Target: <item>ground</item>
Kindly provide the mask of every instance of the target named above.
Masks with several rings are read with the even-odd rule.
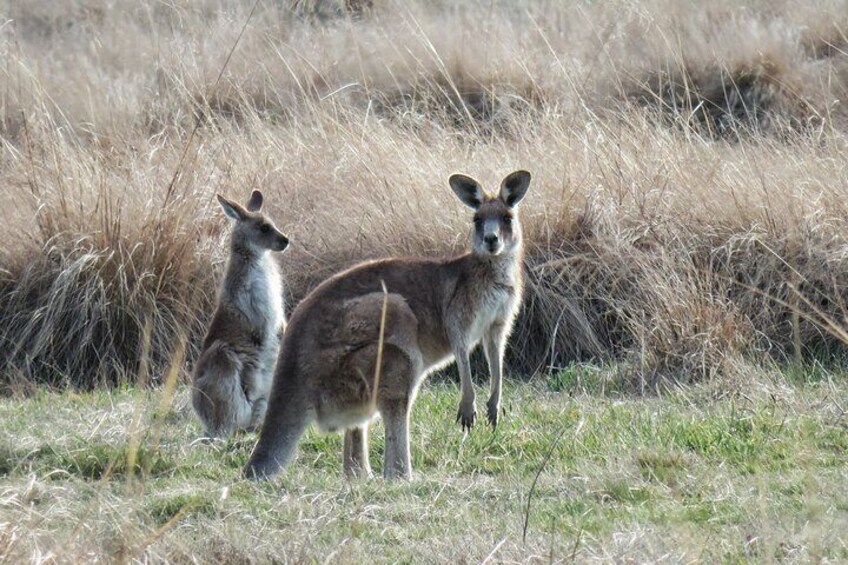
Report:
[[[738,385],[709,383],[643,396],[616,392],[614,370],[577,366],[525,383],[511,382],[506,389],[506,415],[496,433],[480,425],[464,438],[454,420],[459,391],[453,383],[429,382],[422,389],[412,416],[412,457],[415,476],[412,482],[348,481],[341,477],[341,436],[308,432],[295,463],[273,481],[254,483],[238,479],[256,437],[250,433],[216,445],[197,441],[200,430],[182,386],[170,400],[166,390],[124,390],[58,394],[41,392],[32,397],[0,400],[0,557],[5,561],[268,562],[583,562],[587,561],[756,562],[842,562],[848,560],[848,382],[844,375],[810,370],[774,371]],[[381,467],[382,425],[375,421],[370,454],[377,473]]]

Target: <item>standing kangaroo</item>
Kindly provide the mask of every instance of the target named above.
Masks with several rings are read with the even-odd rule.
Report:
[[[218,195],[218,199],[226,215],[235,220],[231,238],[231,249],[225,277],[220,291],[218,305],[203,344],[202,353],[195,367],[192,391],[192,403],[209,437],[226,437],[239,429],[257,428],[264,418],[282,331],[285,327],[282,299],[282,281],[278,267],[270,252],[285,250],[290,242],[261,211],[263,199],[262,192],[253,191],[246,209]]]
[[[448,182],[461,201],[475,210],[471,253],[447,260],[394,258],[363,263],[328,279],[311,292],[294,310],[283,342],[270,399],[270,408],[245,471],[247,477],[265,477],[290,463],[300,438],[311,421],[326,430],[345,429],[344,468],[349,476],[370,476],[367,442],[367,422],[379,410],[386,429],[384,476],[411,478],[408,430],[409,414],[421,381],[430,372],[456,359],[460,371],[462,396],[457,417],[464,430],[473,427],[476,417],[469,353],[479,342],[483,342],[491,378],[491,393],[487,406],[488,422],[497,426],[501,394],[503,350],[521,300],[523,285],[523,243],[516,207],[530,186],[530,173],[518,170],[504,178],[498,196],[488,196],[475,179],[455,173]],[[382,356],[377,391],[373,391],[378,353]],[[381,324],[383,345],[380,352]]]

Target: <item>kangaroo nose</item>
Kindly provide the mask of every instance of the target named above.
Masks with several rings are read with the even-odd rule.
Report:
[[[498,238],[497,234],[486,234],[484,237],[484,242],[490,245],[497,243],[498,239]]]

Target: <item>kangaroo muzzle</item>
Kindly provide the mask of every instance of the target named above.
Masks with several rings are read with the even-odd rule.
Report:
[[[285,250],[290,244],[290,240],[286,236],[280,235],[277,239],[276,245],[274,249],[275,251],[279,251],[281,252]]]
[[[489,219],[485,221],[483,228],[483,235],[482,237],[485,250],[490,253],[495,255],[501,252],[503,245],[500,238],[500,222],[496,219]]]

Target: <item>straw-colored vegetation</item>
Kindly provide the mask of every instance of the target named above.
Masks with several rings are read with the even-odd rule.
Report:
[[[639,383],[714,377],[739,356],[831,357],[843,350],[820,317],[842,320],[846,281],[845,128],[844,91],[848,85],[843,2],[683,3],[646,0],[635,2],[381,2],[345,17],[331,2],[302,3],[246,2],[79,2],[11,2],[0,30],[4,60],[0,92],[2,221],[0,357],[4,384],[18,386],[33,382],[87,386],[136,378],[147,332],[152,368],[167,363],[175,336],[187,334],[193,350],[210,312],[227,226],[213,200],[215,191],[242,198],[254,187],[267,192],[272,214],[295,242],[284,263],[292,303],[328,274],[362,258],[401,253],[446,254],[464,249],[469,218],[445,185],[448,174],[459,169],[494,182],[519,165],[534,172],[534,188],[524,207],[529,243],[527,301],[509,357],[513,371],[527,374],[574,360],[601,359],[627,363]]]
[[[4,402],[0,500],[0,556],[38,558],[67,548],[67,559],[152,557],[172,560],[328,557],[337,546],[340,561],[384,551],[388,560],[433,547],[436,561],[481,560],[498,545],[501,559],[662,559],[848,559],[845,552],[845,435],[844,322],[848,300],[848,109],[848,3],[842,0],[579,1],[225,0],[171,1],[13,0],[0,5],[0,387],[6,394],[36,394],[35,400]],[[293,242],[282,262],[289,308],[325,276],[366,257],[459,253],[468,245],[469,216],[447,188],[448,174],[461,170],[491,184],[518,167],[535,176],[522,210],[528,246],[526,299],[507,357],[508,373],[532,381],[513,390],[511,416],[498,436],[479,429],[462,445],[449,413],[456,396],[437,387],[413,415],[414,484],[348,487],[337,478],[337,438],[311,438],[292,472],[269,486],[233,485],[226,501],[219,496],[250,449],[247,437],[219,450],[188,445],[197,434],[184,405],[165,418],[164,447],[132,448],[132,409],[148,392],[44,396],[42,385],[94,389],[104,385],[161,382],[172,360],[194,361],[223,265],[228,224],[213,199],[216,191],[242,201],[255,187],[266,193],[268,212]],[[586,361],[601,365],[625,403],[593,390],[573,399],[547,390]],[[539,513],[524,545],[519,534],[527,488],[557,429],[569,428],[538,487]],[[814,387],[775,373],[776,365],[836,372]],[[596,440],[570,456],[579,417]],[[127,485],[127,452],[138,457],[147,479]],[[676,441],[677,432],[705,436]]]

